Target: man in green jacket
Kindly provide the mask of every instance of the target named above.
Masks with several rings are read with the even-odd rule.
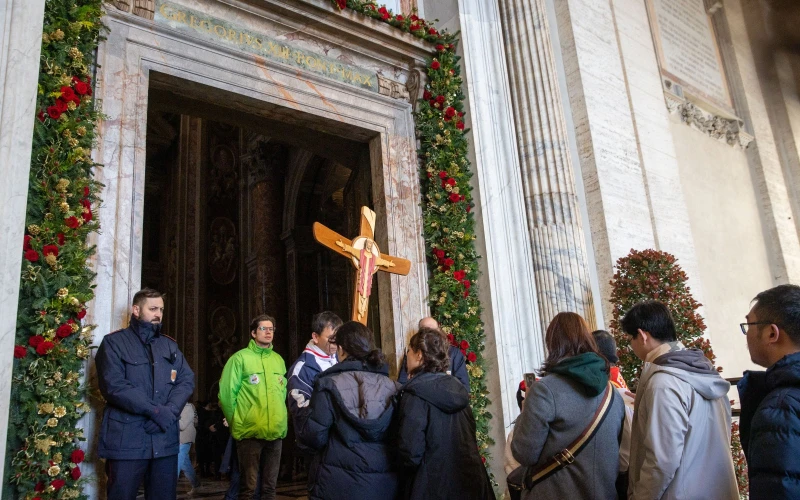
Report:
[[[286,367],[283,358],[273,350],[273,339],[275,332],[275,319],[267,315],[259,315],[250,324],[251,339],[248,346],[232,355],[225,365],[220,382],[219,398],[223,412],[230,426],[232,435],[235,440],[241,476],[239,499],[252,499],[260,471],[262,479],[262,498],[271,500],[275,498],[280,461],[282,441],[287,432],[287,410],[285,402],[287,393]]]

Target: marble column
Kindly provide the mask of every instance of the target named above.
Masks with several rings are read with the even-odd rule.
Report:
[[[4,477],[5,458],[8,415],[16,324],[23,237],[24,231],[30,164],[44,10],[45,0],[5,0],[0,7],[0,86],[0,163],[3,167],[4,182],[0,183],[0,223],[2,227],[0,234],[0,317],[0,351],[7,360],[0,364],[0,477]]]
[[[572,311],[581,314],[592,327],[596,324],[595,311],[590,284],[585,236],[582,225],[573,167],[570,158],[566,125],[555,65],[545,0],[499,0],[503,25],[506,55],[518,145],[519,164],[534,264],[534,275],[539,307],[539,318],[544,330],[557,312]]]

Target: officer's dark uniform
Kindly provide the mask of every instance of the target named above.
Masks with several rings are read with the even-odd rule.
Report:
[[[99,388],[107,402],[100,434],[99,455],[106,460],[108,498],[115,500],[135,500],[139,486],[144,479],[147,500],[175,499],[177,487],[177,457],[179,450],[178,416],[194,390],[194,374],[173,339],[160,334],[160,325],[140,321],[133,316],[127,328],[105,336],[96,354]],[[171,420],[165,431],[153,422],[162,422]]]

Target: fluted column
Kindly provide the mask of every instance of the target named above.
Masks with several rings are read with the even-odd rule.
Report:
[[[557,312],[570,311],[580,313],[593,327],[596,321],[588,271],[587,254],[573,167],[569,154],[566,127],[554,58],[545,0],[498,0],[502,17],[506,55],[515,121],[522,181],[532,250],[540,320],[544,329]]]

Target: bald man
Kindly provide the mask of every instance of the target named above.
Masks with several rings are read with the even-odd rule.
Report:
[[[454,346],[449,346],[448,356],[450,360],[450,369],[447,373],[456,377],[466,388],[468,392],[470,391],[469,378],[466,368],[466,360],[463,354],[459,348]],[[419,321],[418,328],[429,328],[439,330],[439,325],[436,319],[432,317],[425,317]],[[408,378],[406,364],[406,357],[404,355],[397,381],[402,384],[406,383]]]

